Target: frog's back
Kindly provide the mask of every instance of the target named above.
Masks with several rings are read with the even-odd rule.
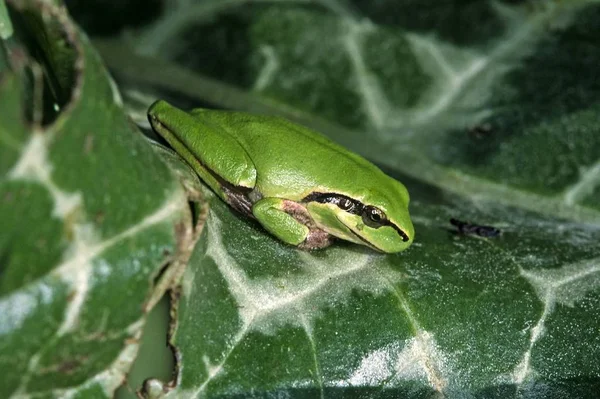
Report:
[[[338,145],[319,133],[281,118],[226,111],[218,112],[211,111],[202,114],[209,120],[223,129],[240,143],[252,160],[257,170],[257,180],[256,187],[263,196],[273,196],[299,200],[311,193],[322,189],[325,193],[332,187],[346,188],[361,191],[379,191],[386,182],[392,180],[386,176],[372,163]]]
[[[371,177],[375,174],[383,174],[380,170],[362,157],[352,153],[320,134],[309,129],[281,118],[226,111],[216,112],[203,112],[195,109],[194,114],[202,113],[203,117],[217,125],[238,141],[248,154],[257,168],[257,187],[264,196],[285,196],[291,199],[297,199],[305,193],[310,193],[320,185],[327,187],[337,186],[342,187],[351,187],[355,183]]]

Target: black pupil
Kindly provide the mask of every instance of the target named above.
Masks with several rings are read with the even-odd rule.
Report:
[[[373,221],[378,222],[381,220],[381,215],[375,211],[373,210],[372,209],[370,216]]]

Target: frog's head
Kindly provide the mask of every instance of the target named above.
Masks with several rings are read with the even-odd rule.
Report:
[[[403,251],[410,246],[414,238],[414,228],[408,212],[409,195],[403,185],[394,180],[388,190],[366,190],[361,194],[350,196],[346,194],[316,192],[309,195],[304,199],[309,212],[319,227],[329,233],[339,238],[368,246],[379,251],[390,253]]]

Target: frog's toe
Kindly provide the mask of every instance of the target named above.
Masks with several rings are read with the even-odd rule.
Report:
[[[309,233],[304,241],[298,245],[298,248],[305,250],[312,250],[324,248],[329,246],[333,243],[334,237],[326,232],[322,230],[318,229],[311,229]]]

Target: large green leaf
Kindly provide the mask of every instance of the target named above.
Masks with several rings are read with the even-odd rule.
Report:
[[[77,31],[64,10],[44,1],[8,1],[10,14],[15,26],[15,37],[0,44],[9,61],[0,74],[0,217],[2,221],[0,236],[0,397],[110,397],[122,382],[136,354],[146,313],[160,295],[153,284],[161,267],[176,250],[175,222],[188,219],[186,198],[172,174],[123,113],[120,95],[85,36]]]
[[[255,109],[254,101],[264,105],[264,111],[296,117],[377,162],[409,186],[417,235],[414,246],[403,254],[383,256],[345,244],[314,254],[299,253],[275,242],[254,225],[240,220],[220,204],[214,204],[201,245],[197,247],[184,277],[173,342],[180,356],[178,384],[171,397],[267,396],[267,392],[296,397],[336,397],[343,396],[393,397],[442,395],[447,397],[590,396],[600,387],[600,229],[600,124],[600,89],[595,71],[600,58],[597,24],[600,7],[593,3],[514,4],[485,2],[322,2],[316,5],[279,4],[255,5],[200,2],[194,7],[175,9],[140,36],[138,50],[185,66],[200,75],[186,77],[188,92],[172,77],[161,85],[224,106]],[[451,234],[448,220],[453,217],[496,226],[504,231],[501,237],[486,239]],[[246,105],[230,95],[219,101],[209,84],[215,80],[248,95]]]
[[[428,396],[438,391],[450,397],[477,394],[506,398],[520,393],[530,395],[541,389],[551,392],[565,385],[566,393],[588,382],[592,393],[597,387],[599,346],[598,323],[598,243],[600,233],[587,228],[544,219],[513,209],[486,207],[485,211],[469,209],[469,205],[456,198],[442,205],[431,200],[414,204],[420,240],[408,252],[387,257],[345,245],[315,254],[293,252],[262,233],[256,226],[239,220],[225,207],[216,203],[206,225],[206,236],[192,257],[184,279],[174,342],[181,358],[179,387],[172,397],[225,396],[277,391],[296,397],[338,397],[343,394],[382,397]],[[445,220],[458,214],[504,226],[503,237],[495,241],[455,236],[445,230]],[[561,251],[552,250],[559,229]]]
[[[282,244],[211,196],[207,221],[197,215],[203,230],[175,293],[171,340],[178,361],[175,380],[168,386],[153,380],[146,385],[148,395],[175,397],[541,397],[594,397],[600,389],[600,174],[600,90],[596,71],[600,61],[600,4],[596,1],[547,2],[483,1],[235,1],[176,1],[149,25],[130,20],[138,28],[125,36],[96,43],[125,91],[132,115],[142,122],[144,109],[163,87],[173,102],[185,107],[209,105],[283,115],[317,129],[382,166],[391,175],[404,182],[411,193],[411,210],[417,233],[414,245],[401,254],[383,255],[344,242],[309,254]],[[448,221],[453,217],[501,229],[501,236],[489,238],[457,234]],[[76,9],[83,22],[91,19],[82,7]],[[145,8],[144,18],[162,10]]]

